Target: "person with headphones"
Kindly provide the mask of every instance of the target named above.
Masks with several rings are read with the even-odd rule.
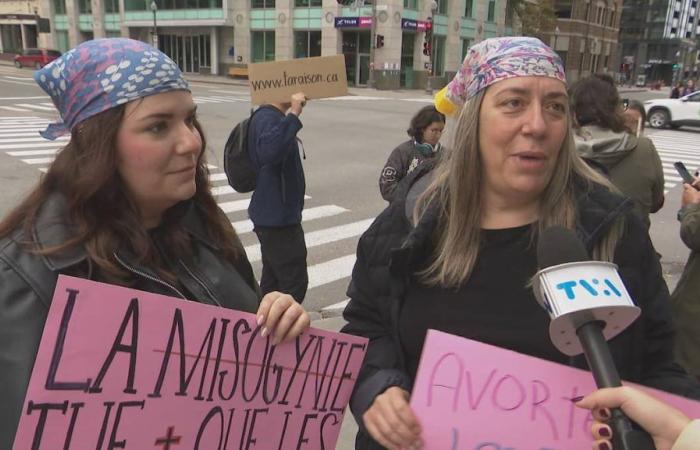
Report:
[[[379,181],[379,186],[382,197],[387,201],[391,202],[398,183],[425,161],[432,159],[440,153],[441,148],[440,139],[445,126],[445,116],[436,109],[434,105],[429,105],[420,109],[412,118],[407,133],[412,138],[401,144],[393,150],[382,170]]]

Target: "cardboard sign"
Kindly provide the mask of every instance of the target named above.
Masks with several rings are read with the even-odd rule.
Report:
[[[411,398],[411,405],[422,426],[423,450],[571,450],[590,449],[593,441],[590,432],[592,421],[589,411],[576,407],[571,399],[595,391],[593,376],[588,372],[527,356],[511,351],[429,329],[424,347],[418,372]],[[647,388],[642,388],[656,397],[682,410],[690,417],[700,417],[700,403]]]
[[[311,328],[293,342],[272,346],[268,338],[261,338],[254,315],[61,275],[58,282],[37,356],[13,449],[101,449],[106,448],[178,450],[215,449],[244,450],[267,449],[335,449],[344,411],[364,355],[367,340]]]
[[[250,64],[248,68],[249,83],[251,91],[251,103],[256,104],[283,102],[287,102],[294,93],[303,91],[309,99],[313,99],[343,96],[348,94],[345,66],[345,59],[344,54],[324,57],[317,57],[280,61]]]

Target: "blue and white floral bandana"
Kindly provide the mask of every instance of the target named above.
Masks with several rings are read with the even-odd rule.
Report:
[[[488,39],[478,42],[470,48],[462,64],[452,81],[436,95],[435,103],[438,110],[444,114],[451,114],[457,107],[461,107],[469,99],[487,87],[499,81],[515,77],[534,76],[541,76],[553,78],[566,83],[566,79],[562,61],[557,53],[538,39],[530,37],[502,37]]]
[[[39,134],[51,140],[68,133],[78,124],[86,119],[111,108],[142,97],[174,90],[190,90],[177,65],[168,56],[144,42],[122,38],[109,38],[86,41],[34,73],[34,79],[43,90],[49,94],[61,117],[61,121],[51,124]]]

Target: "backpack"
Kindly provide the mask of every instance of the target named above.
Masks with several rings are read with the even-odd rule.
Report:
[[[253,117],[262,107],[255,110],[251,110],[250,116],[236,124],[230,134],[225,145],[223,158],[224,170],[228,180],[229,185],[236,191],[240,193],[246,193],[256,190],[257,172],[250,157],[248,149],[248,134],[251,121]]]

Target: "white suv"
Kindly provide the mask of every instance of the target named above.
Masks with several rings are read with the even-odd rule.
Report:
[[[693,126],[700,126],[700,91],[676,99],[660,99],[645,101],[644,104],[650,126],[654,128],[662,128],[669,126],[672,128],[677,128],[684,125]]]

